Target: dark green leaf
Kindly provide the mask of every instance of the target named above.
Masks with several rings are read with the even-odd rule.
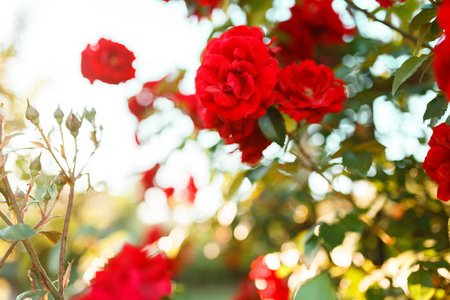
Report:
[[[345,231],[360,232],[362,231],[362,225],[361,221],[358,217],[357,213],[356,212],[352,212],[352,213],[347,214],[344,218],[340,220],[340,224],[343,226]]]
[[[345,237],[345,232],[343,226],[339,224],[334,224],[330,225],[326,224],[324,224],[320,227],[320,231],[319,236],[324,240],[324,244],[331,250],[335,248],[337,246],[341,245]]]
[[[406,81],[407,79],[413,75],[426,59],[427,59],[428,55],[422,55],[419,57],[413,56],[411,57],[403,63],[401,67],[397,69],[397,71],[395,75],[392,90],[392,94],[394,97],[395,93],[402,83]]]
[[[295,294],[294,300],[310,300],[314,299],[321,300],[338,300],[330,277],[327,273],[323,273],[307,281],[301,285]]]
[[[305,244],[304,255],[304,261],[305,265],[309,268],[315,257],[320,249],[321,243],[319,237],[318,237],[314,235],[309,239],[307,240]]]
[[[21,294],[16,297],[16,300],[37,300],[42,299],[47,295],[49,291],[45,290],[29,290],[31,291],[27,291]]]
[[[343,164],[349,171],[358,175],[362,177],[365,177],[367,173],[371,166],[373,157],[371,153],[367,151],[363,151],[358,153],[354,153],[349,151],[344,151],[342,156],[343,158]]]
[[[418,30],[421,26],[422,25],[430,22],[436,15],[436,10],[432,10],[426,9],[427,10],[423,10],[414,17],[411,21],[409,28],[410,31],[414,31]]]
[[[241,185],[246,176],[247,172],[241,172],[237,174],[236,175],[235,177],[230,180],[232,180],[227,192],[226,193],[226,198],[229,199],[235,194]]]
[[[432,129],[436,124],[442,117],[445,113],[447,109],[448,105],[448,103],[444,95],[439,95],[437,96],[427,104],[427,107],[423,117],[424,122],[425,121],[429,119],[430,120],[430,124],[429,125]]]
[[[37,233],[29,226],[25,224],[16,224],[11,226],[4,228],[0,231],[0,238],[8,242],[17,241],[31,237]]]
[[[282,147],[284,145],[285,139],[287,133],[285,125],[284,119],[281,114],[276,108],[270,107],[262,118],[258,119],[259,127],[260,125],[261,130],[267,139],[276,143]]]
[[[410,293],[411,298],[414,300],[426,300],[431,299],[435,291],[431,275],[423,270],[419,270],[419,271],[411,273],[408,278],[408,286]]]

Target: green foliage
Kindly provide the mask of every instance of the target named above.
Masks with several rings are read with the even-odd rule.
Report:
[[[258,119],[258,123],[264,135],[271,141],[275,142],[282,147],[284,144],[286,136],[286,129],[283,117],[279,111],[272,107],[267,110],[266,114],[262,118]]]
[[[29,238],[35,235],[36,233],[31,227],[25,224],[19,224],[21,223],[13,225],[7,227],[0,230],[0,238],[6,241],[10,242],[14,241],[18,241]]]
[[[397,71],[395,75],[393,84],[392,89],[392,95],[394,96],[398,88],[409,78],[413,75],[428,57],[428,55],[422,55],[419,57],[413,56],[406,60],[402,65]]]
[[[430,120],[429,127],[433,128],[434,127],[435,127],[437,123],[443,116],[447,110],[448,106],[448,103],[444,95],[437,95],[436,97],[427,104],[427,107],[423,117],[424,122],[425,121]]]
[[[309,280],[302,284],[296,292],[293,300],[307,300],[311,299],[332,300],[336,300],[338,299],[334,290],[332,282],[329,275],[327,273],[323,273]]]
[[[432,298],[436,290],[433,283],[431,275],[423,270],[419,270],[410,274],[408,278],[408,286],[410,293],[412,299],[417,300],[428,300]]]
[[[44,299],[44,297],[50,292],[46,290],[30,290],[32,291],[27,291],[23,293],[22,293],[16,297],[16,300],[37,300]]]

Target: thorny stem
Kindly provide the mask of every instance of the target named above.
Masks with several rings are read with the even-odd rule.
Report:
[[[38,273],[39,278],[44,282],[50,293],[54,296],[56,300],[64,299],[60,295],[50,279],[49,278],[45,270],[40,262],[38,257],[29,239],[23,239],[21,241],[28,253]],[[8,204],[10,205],[10,210],[12,207],[12,212],[13,212],[18,223],[24,223],[22,217],[21,212],[17,204],[15,197],[8,180],[7,176],[3,176],[0,182],[2,192],[7,199]],[[0,175],[5,173],[3,162],[4,164],[4,159],[2,149],[0,149],[0,154],[2,165],[0,165]],[[4,118],[0,117],[0,142],[1,142],[3,131],[3,119]],[[10,226],[13,224],[7,224]]]
[[[61,154],[62,157],[66,163],[67,167],[67,169],[70,169],[65,153],[65,146],[64,137],[61,124],[59,124],[59,130],[60,132],[62,145]]]
[[[383,24],[387,26],[393,30],[399,33],[405,38],[417,43],[418,41],[417,37],[393,25],[389,21],[385,20],[378,19],[375,15],[370,12],[355,5],[352,0],[344,0],[349,6],[355,10],[357,10],[365,14],[368,18]],[[422,45],[424,48],[433,49],[428,43],[422,41]]]
[[[19,242],[16,241],[11,243],[4,255],[0,261],[0,270],[1,270],[4,264],[9,256],[13,251],[16,246]]]
[[[30,194],[35,182],[35,177],[31,177],[31,182],[30,180],[29,186],[25,195],[24,195],[20,209],[21,212],[24,213],[24,210]]]
[[[52,203],[49,209],[45,211],[43,216],[39,222],[32,228],[35,229],[36,229],[43,225],[47,222],[49,217],[57,203],[60,197],[60,193],[59,192],[57,196],[55,199]]]
[[[73,176],[69,180],[69,184],[70,188],[68,201],[63,230],[61,240],[61,247],[59,260],[58,277],[58,283],[59,293],[63,298],[63,293],[64,289],[63,285],[64,267],[64,259],[66,250],[66,246],[69,224],[72,211],[74,195],[74,187],[75,183]]]

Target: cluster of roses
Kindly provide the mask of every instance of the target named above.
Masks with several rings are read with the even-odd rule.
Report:
[[[433,133],[429,142],[430,149],[422,165],[428,176],[438,184],[437,197],[441,200],[446,201],[450,201],[450,127],[445,122],[433,128]],[[435,55],[433,65],[436,81],[438,86],[446,95],[450,102],[450,76],[449,78],[450,59],[449,55],[450,51],[450,41],[446,33],[450,30],[450,1],[446,0],[441,3],[437,13],[437,20],[444,32],[443,40],[435,46],[434,51]]]

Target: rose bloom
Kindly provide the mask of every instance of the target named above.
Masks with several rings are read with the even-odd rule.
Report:
[[[144,189],[144,192],[153,187],[155,187],[155,185],[154,180],[158,171],[160,167],[160,164],[156,164],[155,166],[146,171],[142,173],[141,183]]]
[[[237,121],[245,118],[254,119],[262,117],[274,100],[272,90],[277,83],[278,63],[270,54],[267,45],[263,42],[264,32],[258,27],[237,26],[223,33],[220,37],[211,39],[202,55],[202,63],[198,70],[195,81],[196,87],[196,93],[206,110],[213,111],[224,121]]]
[[[234,296],[233,296],[232,300],[261,300],[257,290],[253,281],[249,280],[249,278],[244,278],[240,281],[239,285],[238,290]]]
[[[448,30],[450,27],[450,1],[448,0],[444,0],[440,5],[437,12],[437,19],[440,26],[444,31]]]
[[[253,280],[258,281],[262,283],[261,285],[256,284],[257,289],[259,294],[262,299],[285,300],[289,300],[289,289],[287,284],[287,280],[283,278],[278,278],[275,271],[268,268],[264,260],[264,256],[261,256],[251,263],[251,270],[249,274],[249,278]]]
[[[81,69],[82,75],[92,83],[96,80],[111,84],[119,84],[135,77],[135,70],[132,66],[132,63],[135,59],[133,52],[129,51],[124,45],[102,38],[94,45],[88,45],[81,55]]]
[[[450,126],[443,123],[433,128],[433,133],[428,144],[430,148],[422,165],[423,168],[431,179],[435,181],[438,185],[437,198],[446,202],[450,200]]]
[[[163,297],[171,296],[172,288],[170,279],[171,273],[170,263],[167,257],[161,253],[151,256],[144,249],[128,244],[126,244],[117,256],[109,260],[109,261],[101,271],[97,271],[87,293],[81,296],[71,298],[74,300],[160,300]]]
[[[331,6],[332,0],[303,0],[295,5],[290,9],[291,13],[291,18],[283,22],[279,23],[275,31],[279,37],[280,53],[281,59],[287,64],[305,59],[312,58],[317,44],[323,45],[338,44],[343,42],[343,36],[347,34],[352,34],[354,29],[345,28],[338,15]]]
[[[446,93],[447,99],[450,102],[450,55],[449,57],[450,49],[450,39],[446,36],[445,39],[441,42],[435,46],[434,51],[435,57],[434,55],[433,67],[435,75],[435,79],[439,88]]]
[[[324,65],[317,65],[313,60],[306,60],[299,65],[292,64],[280,70],[279,81],[277,87],[276,100],[279,110],[289,115],[293,119],[298,122],[305,119],[310,123],[320,123],[326,114],[340,112],[343,107],[343,102],[346,98],[345,89],[343,81],[334,77],[333,71]]]

